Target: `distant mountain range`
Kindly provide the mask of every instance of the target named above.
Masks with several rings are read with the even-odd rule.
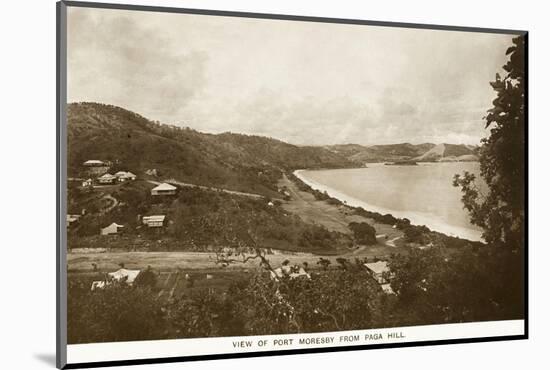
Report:
[[[449,144],[445,143],[439,144],[427,143],[419,144],[402,143],[398,144],[380,145],[364,146],[355,144],[333,145],[324,147],[336,154],[342,155],[353,162],[360,163],[387,162],[400,162],[404,161],[417,162],[438,162],[461,161],[477,161],[477,148],[473,146],[461,144]]]

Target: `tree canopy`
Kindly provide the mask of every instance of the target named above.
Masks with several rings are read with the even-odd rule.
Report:
[[[489,188],[487,194],[483,194],[476,182],[475,175],[467,172],[462,176],[456,175],[454,179],[454,185],[461,187],[463,195],[462,199],[465,207],[469,211],[472,223],[483,228],[483,237],[487,243],[495,245],[505,245],[512,250],[519,251],[522,247],[524,232],[525,208],[525,82],[525,38],[521,36],[513,39],[513,44],[506,52],[510,59],[502,68],[507,72],[503,79],[497,72],[494,82],[490,83],[497,94],[492,107],[485,118],[485,127],[490,129],[490,136],[481,140],[480,157],[480,175]]]

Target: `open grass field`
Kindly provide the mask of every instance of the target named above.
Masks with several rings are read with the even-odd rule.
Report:
[[[290,194],[290,200],[283,202],[283,208],[287,211],[296,214],[305,222],[322,225],[331,231],[335,231],[350,235],[353,233],[348,226],[350,222],[364,222],[368,223],[376,229],[377,235],[383,235],[383,238],[378,238],[380,245],[372,248],[378,248],[378,253],[389,253],[396,252],[395,247],[400,248],[403,244],[403,232],[394,228],[390,225],[378,223],[373,220],[356,214],[349,207],[332,205],[324,201],[317,200],[314,195],[308,192],[302,191],[290,180],[284,175],[277,184],[280,187],[286,186]],[[392,244],[385,241],[393,240]]]

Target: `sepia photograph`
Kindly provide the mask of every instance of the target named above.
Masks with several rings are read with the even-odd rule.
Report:
[[[66,244],[62,248],[66,261],[66,342],[76,350],[87,344],[151,341],[168,342],[181,339],[230,338],[228,348],[211,346],[204,354],[233,353],[244,347],[246,351],[279,350],[455,339],[455,329],[440,337],[439,330],[489,322],[492,332],[479,327],[458,339],[522,335],[526,318],[526,173],[527,169],[526,32],[311,20],[79,6],[66,7],[66,117],[65,190]],[[427,328],[427,337],[415,337],[414,328]],[[519,329],[499,331],[499,322]],[[257,338],[265,336],[269,336],[269,347]]]

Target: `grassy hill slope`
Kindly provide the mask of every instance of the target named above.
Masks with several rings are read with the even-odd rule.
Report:
[[[332,168],[357,166],[352,161],[343,156],[320,147],[301,147],[285,143],[271,138],[227,133],[217,135],[201,133],[192,129],[160,124],[149,120],[135,113],[119,107],[95,103],[74,103],[68,105],[68,169],[69,177],[80,177],[84,169],[82,163],[89,159],[110,160],[116,164],[111,171],[120,169],[129,170],[140,176],[148,169],[156,168],[161,174],[163,178],[172,177],[181,181],[258,193],[269,196],[275,195],[276,183],[281,176],[281,170],[291,170],[301,168]]]

